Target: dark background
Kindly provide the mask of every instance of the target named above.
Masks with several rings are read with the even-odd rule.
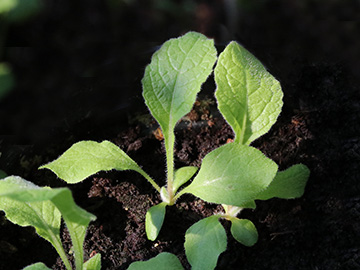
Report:
[[[331,66],[337,65],[346,76],[355,80],[360,74],[360,57],[359,22],[354,20],[359,14],[359,1],[272,1],[268,0],[256,1],[198,1],[182,0],[172,1],[149,0],[68,1],[52,0],[45,2],[43,9],[35,16],[22,23],[14,23],[10,25],[7,33],[3,60],[11,64],[16,80],[16,86],[7,97],[0,100],[0,134],[6,136],[4,141],[10,141],[15,145],[27,145],[42,144],[65,131],[76,129],[86,120],[90,126],[98,125],[122,111],[131,109],[141,103],[141,80],[145,66],[149,63],[152,53],[167,39],[181,35],[190,30],[199,31],[215,39],[217,45],[222,48],[231,40],[237,40],[257,56],[275,77],[281,81],[286,97],[293,95],[295,85],[301,78],[304,66],[313,66],[319,63]],[[284,104],[295,109],[301,104]],[[340,89],[345,96],[348,89]],[[316,95],[316,89],[312,89],[311,94]],[[315,73],[311,80],[317,80]],[[293,99],[297,103],[302,100]]]

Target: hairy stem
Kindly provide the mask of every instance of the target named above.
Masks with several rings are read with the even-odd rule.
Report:
[[[175,203],[174,198],[173,186],[174,176],[174,150],[175,136],[173,132],[173,129],[170,128],[168,133],[165,137],[166,158],[167,162],[167,189],[169,197],[170,202],[170,206],[171,205]]]
[[[159,193],[161,190],[160,188],[156,183],[146,172],[141,169],[137,171],[139,173],[148,180],[148,181]]]

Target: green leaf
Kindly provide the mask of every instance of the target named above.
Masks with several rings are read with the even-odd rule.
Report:
[[[163,202],[159,204],[154,206],[153,206],[147,211],[146,215],[145,224],[146,232],[148,239],[154,241],[157,237],[162,227],[165,215],[165,212],[167,204],[166,202]]]
[[[54,172],[58,177],[64,180],[68,183],[77,183],[100,171],[108,171],[113,169],[120,170],[133,170],[142,173],[142,169],[123,151],[117,146],[109,141],[104,141],[100,143],[93,141],[81,141],[73,145],[58,158],[54,161],[40,167],[39,169],[47,168]]]
[[[231,227],[231,233],[236,240],[242,244],[246,246],[252,246],[257,242],[258,238],[258,234],[256,228],[253,223],[249,220],[245,219],[239,219],[234,217],[230,219],[230,220],[232,224]]]
[[[179,169],[175,171],[175,173],[173,187],[174,192],[176,192],[179,188],[180,187],[188,181],[189,181],[192,176],[197,172],[198,168],[194,166],[188,166],[180,168]]]
[[[174,255],[170,253],[164,252],[162,253],[161,253],[155,257],[147,261],[141,261],[132,263],[129,267],[128,270],[177,270],[182,270],[184,269],[181,264],[178,258]]]
[[[87,261],[85,262],[83,266],[83,270],[101,270],[101,254],[97,253],[96,255],[92,257]]]
[[[30,182],[15,176],[10,176],[0,181],[0,209],[5,211],[7,218],[12,222],[21,226],[33,226],[39,235],[50,242],[55,248],[66,265],[69,270],[71,268],[62,246],[59,233],[61,220],[62,215],[70,234],[72,240],[76,264],[77,269],[81,269],[83,262],[83,243],[87,226],[91,220],[95,220],[96,217],[86,211],[75,204],[71,192],[68,188],[59,188],[39,187]]]
[[[167,180],[170,198],[172,198],[172,188],[174,173],[174,145],[175,141],[174,128],[177,122],[190,111],[195,101],[197,93],[200,91],[201,86],[210,74],[217,57],[217,52],[214,46],[214,41],[199,33],[194,32],[190,32],[185,35],[176,39],[172,39],[164,43],[162,47],[153,55],[151,62],[146,68],[144,76],[142,80],[143,90],[143,95],[145,102],[154,118],[158,121],[162,130],[164,136],[167,161]]]
[[[2,99],[13,87],[15,83],[15,80],[10,68],[7,64],[3,63],[0,63],[0,99]]]
[[[192,267],[192,270],[210,270],[215,268],[216,266],[219,255],[226,250],[227,243],[227,239],[225,230],[219,221],[217,216],[211,216],[206,218],[199,221],[193,225],[186,231],[185,238],[185,250],[187,258]]]
[[[256,139],[269,131],[280,113],[283,104],[282,99],[283,95],[280,84],[250,52],[235,42],[231,42],[220,55],[214,73],[217,86],[216,95],[219,110],[235,132],[235,142],[242,144],[249,144]]]
[[[168,136],[168,132],[173,132],[176,123],[186,114],[191,110],[201,86],[210,74],[217,57],[217,53],[212,40],[199,33],[194,32],[190,32],[185,35],[175,39],[171,39],[164,43],[160,49],[154,53],[151,62],[146,68],[144,77],[142,81],[143,87],[143,94],[146,104],[155,118],[159,123],[162,129],[164,136]]]
[[[193,181],[189,186],[184,188],[181,192],[191,193],[196,196],[208,202],[238,206],[248,205],[249,201],[254,200],[256,195],[267,187],[274,178],[278,168],[275,162],[266,157],[262,152],[250,146],[233,143],[229,143],[214,150],[207,155],[204,158],[199,172]]]
[[[242,204],[240,207],[245,208],[255,209],[256,207],[255,201],[251,200],[252,201],[248,201]]]
[[[267,200],[275,197],[285,199],[291,199],[300,197],[303,195],[306,184],[310,174],[310,172],[306,165],[301,164],[297,164],[289,168],[284,171],[278,172],[274,179],[270,184],[267,189],[263,191],[255,197],[256,199]]]
[[[22,269],[25,270],[51,270],[51,268],[48,268],[45,264],[41,263],[37,263],[30,265]]]

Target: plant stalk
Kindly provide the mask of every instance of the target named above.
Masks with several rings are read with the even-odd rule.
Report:
[[[169,204],[169,205],[173,205],[175,203],[174,198],[173,186],[174,178],[174,150],[175,136],[173,131],[170,127],[168,133],[165,137],[166,158],[167,162],[167,189],[170,203]]]
[[[54,246],[56,250],[64,264],[67,270],[72,270],[71,264],[70,263],[64,250],[61,241],[60,243],[56,237],[52,237],[53,243],[52,243]]]
[[[160,194],[161,189],[160,188],[156,183],[146,172],[141,169],[136,171],[139,173],[148,180],[148,181]]]

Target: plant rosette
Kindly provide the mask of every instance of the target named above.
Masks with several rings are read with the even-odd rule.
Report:
[[[116,145],[109,141],[98,142],[92,141],[82,141],[74,144],[56,160],[40,167],[50,169],[60,178],[71,184],[77,183],[100,171],[119,170],[133,170],[141,174],[159,192],[162,202],[150,208],[147,212],[145,219],[146,234],[149,240],[155,240],[160,232],[166,213],[166,206],[171,206],[184,194],[189,193],[205,201],[223,205],[224,213],[214,215],[199,221],[188,229],[185,236],[185,247],[186,255],[193,269],[207,270],[215,268],[220,254],[226,249],[227,241],[225,231],[218,219],[223,218],[231,221],[231,233],[236,240],[245,245],[250,246],[256,243],[258,235],[255,226],[251,221],[236,217],[243,208],[256,208],[255,200],[265,200],[275,197],[288,199],[302,196],[309,174],[308,168],[304,165],[298,164],[280,172],[276,163],[267,157],[260,151],[250,145],[253,141],[268,132],[277,119],[281,111],[283,94],[280,84],[251,53],[233,40],[218,57],[214,41],[197,32],[189,32],[183,36],[166,41],[159,50],[154,53],[142,80],[144,100],[150,112],[159,124],[163,135],[166,154],[166,185],[161,187],[130,157]],[[219,147],[205,156],[200,168],[190,166],[174,169],[174,161],[175,127],[181,118],[190,112],[202,85],[213,71],[217,88],[215,94],[219,110],[234,132],[235,136],[234,142]],[[162,253],[156,257],[146,262],[134,262],[129,269],[157,269],[159,261],[169,269],[183,269],[173,254]]]

